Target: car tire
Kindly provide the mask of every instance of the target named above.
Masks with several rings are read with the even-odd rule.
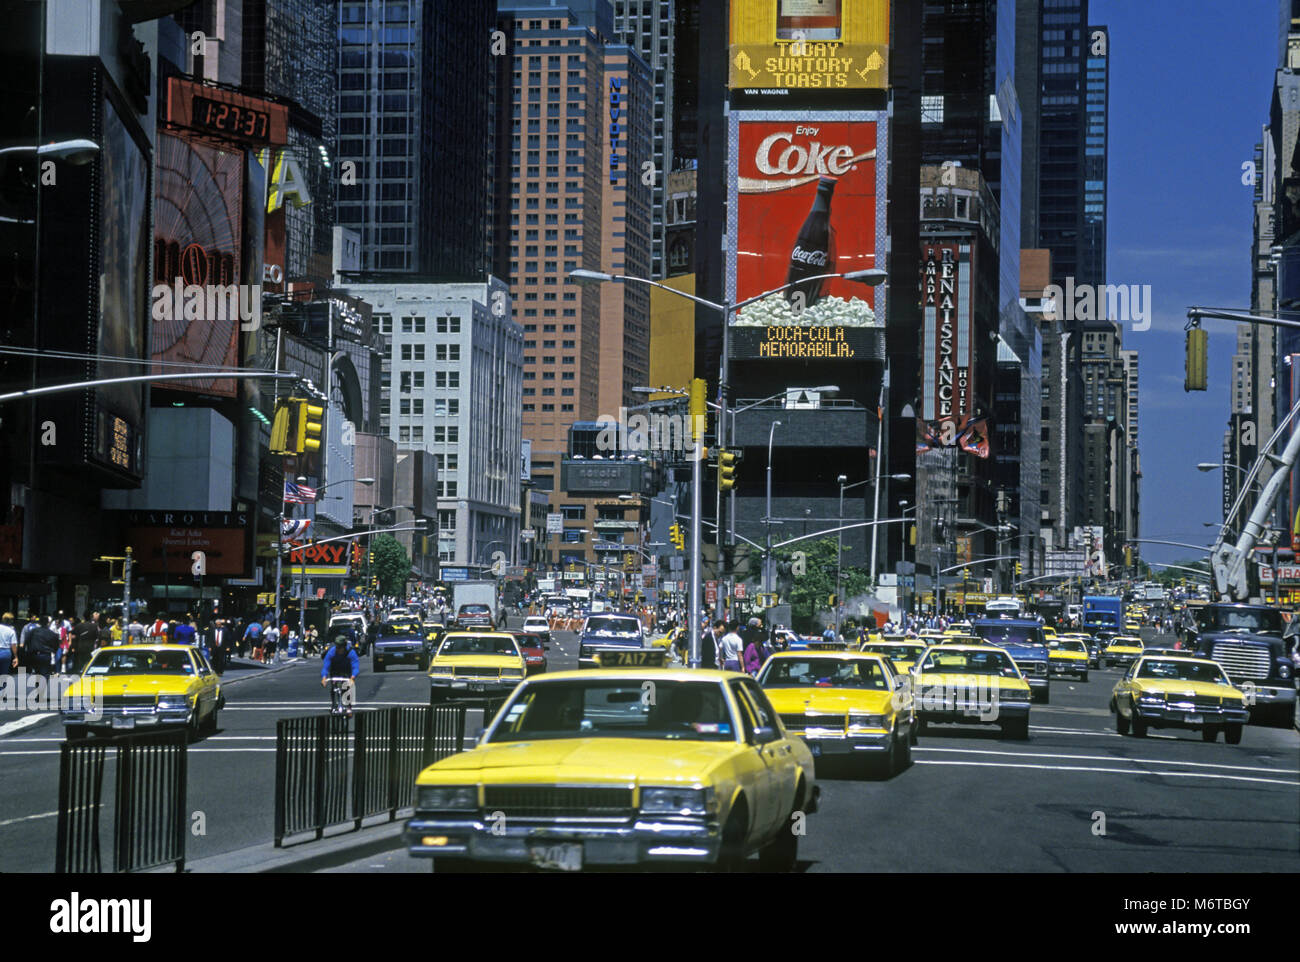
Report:
[[[186,742],[191,744],[198,741],[201,736],[201,731],[197,708],[196,709],[194,715],[188,720],[185,726],[185,730]]]
[[[1122,736],[1126,736],[1130,733],[1131,725],[1131,720],[1125,717],[1116,709],[1115,721],[1117,733]]]
[[[470,858],[458,857],[445,857],[432,859],[432,872],[436,874],[477,874],[483,871],[482,865]]]
[[[385,667],[382,661],[375,657],[372,661],[372,668],[375,673],[385,672]]]
[[[1243,724],[1227,724],[1224,729],[1224,738],[1226,744],[1235,745],[1241,743],[1243,732]]]
[[[1216,742],[1219,734],[1219,726],[1206,725],[1201,728],[1202,741],[1211,743]]]
[[[1026,718],[1009,721],[1003,724],[1002,729],[1003,737],[1023,741],[1028,740],[1029,734],[1028,717],[1024,717]]]
[[[1149,727],[1148,723],[1139,716],[1135,703],[1132,708],[1131,723],[1132,729],[1132,733],[1135,737],[1142,738],[1146,737]]]
[[[869,778],[875,780],[886,780],[892,777],[897,771],[898,748],[897,737],[893,735],[890,739],[888,750],[882,755],[875,755],[867,754],[863,759],[864,774]]]
[[[1087,670],[1081,673],[1080,680],[1081,682],[1086,683],[1089,677]]]
[[[798,837],[793,830],[793,819],[798,809],[797,805],[790,813],[783,825],[779,828],[775,837],[760,850],[759,859],[761,871],[775,873],[789,873],[794,871],[797,863]]]
[[[436,688],[431,688],[430,695],[430,705],[436,705],[443,704],[446,700],[446,694],[443,690]]]
[[[734,807],[723,830],[717,865],[718,871],[726,873],[736,873],[744,871],[745,859],[744,842],[748,824],[747,806],[742,798]]]
[[[1041,699],[1041,704],[1046,704],[1050,703],[1050,684],[1044,688],[1043,695]]]
[[[214,706],[207,719],[202,723],[201,730],[205,733],[213,733],[217,731],[218,725],[218,708]]]
[[[67,725],[65,728],[65,738],[68,740],[75,740],[87,738],[89,731],[88,726],[84,725]]]
[[[914,719],[909,727],[910,735],[910,743],[913,747],[918,743],[919,737],[919,720]]]
[[[426,656],[420,658],[417,664],[419,672],[427,672],[429,665],[429,658]]]
[[[918,736],[923,733],[928,733],[929,729],[929,721],[919,718],[916,721],[915,726],[918,732]]]
[[[912,754],[911,750],[912,742],[910,736],[902,739],[897,753],[896,766],[894,774],[899,774],[907,770],[912,765]]]

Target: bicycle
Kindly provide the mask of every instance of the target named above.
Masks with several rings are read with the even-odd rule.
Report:
[[[330,714],[352,716],[352,703],[349,697],[353,683],[351,678],[332,677],[328,679],[329,685],[331,705]]]

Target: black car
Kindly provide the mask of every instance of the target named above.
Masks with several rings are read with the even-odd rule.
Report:
[[[372,667],[375,672],[381,672],[391,665],[412,664],[422,671],[428,669],[431,649],[424,629],[418,622],[409,620],[396,623],[384,623],[379,626],[372,650]]]

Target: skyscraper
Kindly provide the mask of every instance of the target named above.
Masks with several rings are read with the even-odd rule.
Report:
[[[491,3],[419,3],[390,0],[341,0],[338,5],[338,139],[336,213],[338,223],[361,233],[362,271],[400,271],[453,280],[481,279],[486,270],[487,194],[491,181],[488,151],[464,150],[464,146],[490,143],[489,87],[492,79],[491,40],[494,18]]]
[[[674,155],[673,136],[675,62],[675,40],[674,33],[676,0],[614,0],[616,35],[621,42],[636,50],[651,69],[653,76],[653,158],[648,158],[653,164],[652,251],[651,276],[658,280],[667,277],[665,259],[665,201],[668,175]],[[633,176],[645,176],[644,159],[632,172]]]
[[[502,0],[499,18],[513,18],[512,132],[507,148],[511,155],[510,210],[511,223],[510,272],[515,319],[524,326],[523,433],[532,443],[533,480],[541,490],[561,492],[560,468],[572,423],[613,416],[636,397],[630,388],[647,383],[649,359],[649,287],[633,284],[578,285],[567,278],[576,268],[648,278],[651,270],[651,190],[635,161],[652,156],[654,139],[653,75],[636,50],[614,41],[613,6],[606,0],[541,3],[537,0]],[[567,553],[591,559],[589,522],[563,536]],[[586,497],[557,498],[562,514],[587,522],[596,510]]]

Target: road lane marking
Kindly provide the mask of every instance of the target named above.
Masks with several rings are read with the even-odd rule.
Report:
[[[1034,769],[1058,771],[1088,772],[1131,775],[1214,779],[1280,785],[1294,789],[1296,782],[1272,779],[1211,773],[1190,772],[1146,771],[1135,769],[1114,769],[1097,767],[1073,766],[1039,765],[1020,763],[917,759],[915,764],[978,767],[989,767]]]
[[[0,821],[0,828],[15,824],[33,820],[57,816],[60,813],[57,811],[48,812],[12,818],[6,820]]]
[[[1265,767],[1177,761],[1142,758],[1116,758],[1112,756],[1081,756],[1077,755],[1037,752],[1018,752],[936,747],[923,747],[919,745],[913,748],[913,752],[942,752],[1027,758],[1045,758],[1090,761],[1126,762],[1148,764],[1173,765],[1202,768],[1219,768],[1237,771],[1248,771],[1267,772],[1273,774],[1291,774],[1300,775],[1300,770],[1270,768]]]
[[[0,726],[0,736],[4,736],[12,732],[19,731],[32,726],[58,713],[54,711],[40,713],[26,716],[4,724]]]

